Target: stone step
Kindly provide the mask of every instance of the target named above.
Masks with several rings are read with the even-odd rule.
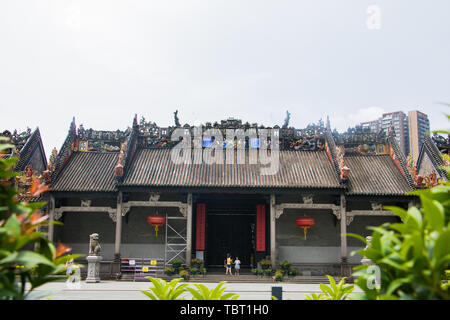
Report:
[[[217,283],[223,281],[231,283],[272,283],[276,281],[272,277],[264,276],[265,277],[251,275],[229,276],[213,274],[214,275],[207,275],[205,276],[190,276],[189,282],[212,283]],[[284,277],[282,282],[292,283],[313,284],[317,284],[321,283],[328,284],[329,282],[327,277],[323,276],[297,276],[295,277]],[[122,276],[121,281],[149,281],[144,276],[138,277]],[[178,278],[174,276],[170,277],[165,275],[158,276],[166,281],[169,281]],[[335,277],[336,282],[340,280],[340,277]]]

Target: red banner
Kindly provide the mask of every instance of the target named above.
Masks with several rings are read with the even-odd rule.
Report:
[[[196,250],[200,251],[205,250],[205,209],[206,205],[204,204],[197,204],[196,226]]]
[[[265,205],[257,205],[256,227],[256,251],[266,251],[266,235],[265,237],[266,232],[265,227],[266,223],[265,214]]]

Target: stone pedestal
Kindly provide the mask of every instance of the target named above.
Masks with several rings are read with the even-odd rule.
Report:
[[[100,262],[102,261],[102,257],[100,256],[89,256],[86,258],[88,262],[88,269],[87,274],[86,283],[96,283],[100,282]]]

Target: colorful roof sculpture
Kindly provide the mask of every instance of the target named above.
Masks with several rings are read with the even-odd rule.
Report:
[[[47,162],[39,128],[37,128],[32,132],[30,128],[27,128],[27,130],[20,133],[15,129],[12,134],[9,130],[4,130],[0,135],[1,136],[9,138],[9,143],[13,144],[15,148],[11,148],[8,153],[0,155],[5,158],[15,157],[19,158],[15,164],[14,170],[20,174],[14,179],[16,185],[20,192],[19,200],[37,201],[37,198],[32,197],[29,191],[34,180],[38,180],[42,183],[44,183],[44,173],[47,168]]]
[[[414,177],[414,182],[417,188],[426,188],[434,186],[438,184],[440,180],[448,181],[448,176],[446,172],[442,167],[450,164],[441,156],[441,151],[445,152],[448,142],[445,138],[438,136],[431,137],[426,135],[420,150],[416,166],[413,163],[409,162],[410,170]]]
[[[132,126],[124,131],[96,131],[91,129],[77,128],[73,119],[66,139],[55,161],[55,170],[52,175],[52,187],[54,191],[67,192],[109,192],[129,187],[197,188],[298,189],[322,189],[343,190],[352,195],[403,195],[416,187],[409,173],[405,158],[393,137],[393,131],[387,135],[383,133],[373,134],[356,127],[342,134],[331,132],[329,119],[325,127],[323,120],[302,129],[289,127],[289,112],[282,126],[268,127],[231,118],[217,122],[204,124],[202,128],[223,136],[224,140],[201,136],[199,141],[196,135],[197,127],[186,124],[182,127],[176,111],[174,117],[175,126],[161,127],[142,118],[138,123],[136,115]],[[272,175],[260,175],[268,164],[259,163],[253,152],[256,148],[271,154],[279,149],[279,170]],[[172,161],[171,155],[175,147],[192,151],[191,159],[178,165]],[[212,145],[223,147],[223,158],[217,163],[213,163],[210,152]],[[248,136],[242,139],[226,137],[231,132],[252,132],[257,136]],[[243,150],[243,163],[229,164],[227,157],[236,157]],[[201,150],[201,162],[192,161],[194,150]],[[171,139],[176,129],[185,133],[184,138]],[[260,138],[265,129],[270,129],[271,135],[266,138]]]

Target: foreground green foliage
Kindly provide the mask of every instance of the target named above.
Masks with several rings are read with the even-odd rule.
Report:
[[[237,300],[239,296],[234,293],[223,293],[226,288],[222,286],[227,282],[223,281],[221,282],[215,288],[209,289],[204,285],[200,284],[194,284],[195,288],[188,287],[188,284],[177,284],[183,279],[179,278],[173,280],[168,283],[164,279],[149,277],[145,277],[152,282],[153,286],[149,291],[140,291],[153,300],[185,300],[185,298],[178,298],[187,291],[192,294],[192,300]]]
[[[370,259],[375,266],[364,265],[356,267],[353,275],[360,278],[355,282],[364,292],[358,298],[368,299],[450,299],[450,286],[444,284],[445,272],[450,266],[450,182],[445,182],[430,189],[412,191],[411,195],[419,196],[422,208],[412,207],[407,210],[396,207],[385,207],[385,209],[396,213],[401,219],[402,223],[386,223],[378,227],[370,227],[373,231],[371,243],[367,244],[365,239],[357,235],[351,235],[363,241],[368,246],[364,249],[356,252]],[[444,167],[447,173],[450,173],[448,167]],[[449,131],[439,131],[445,133]]]
[[[227,282],[222,281],[215,288],[209,289],[205,285],[199,284],[193,284],[198,289],[196,290],[187,286],[186,288],[192,295],[194,300],[237,300],[239,296],[234,293],[230,293],[222,294],[226,288],[222,286]]]
[[[29,203],[17,201],[18,191],[13,187],[10,179],[17,175],[12,170],[17,158],[4,159],[0,157],[0,299],[12,299],[16,300],[37,299],[50,295],[48,292],[36,292],[35,289],[51,281],[66,279],[64,272],[66,268],[65,264],[68,260],[77,258],[82,255],[63,255],[72,249],[61,244],[57,247],[50,241],[45,238],[46,234],[38,231],[38,228],[49,225],[48,216],[37,211],[46,204],[42,202]],[[34,180],[29,191],[33,197],[37,197],[49,188],[41,185],[39,181]],[[0,139],[0,153],[14,146],[7,144],[2,144]]]
[[[321,283],[320,288],[323,292],[318,295],[313,293],[310,296],[306,295],[304,300],[346,300],[350,299],[350,295],[354,289],[354,285],[346,285],[345,283],[346,277],[343,277],[337,285],[333,277],[326,275],[329,280],[330,286]]]
[[[148,297],[153,300],[185,300],[185,298],[180,298],[178,297],[186,291],[187,284],[183,284],[177,285],[183,279],[179,278],[173,280],[168,283],[164,279],[149,277],[145,277],[152,282],[153,285],[150,289],[150,291],[140,291]]]

